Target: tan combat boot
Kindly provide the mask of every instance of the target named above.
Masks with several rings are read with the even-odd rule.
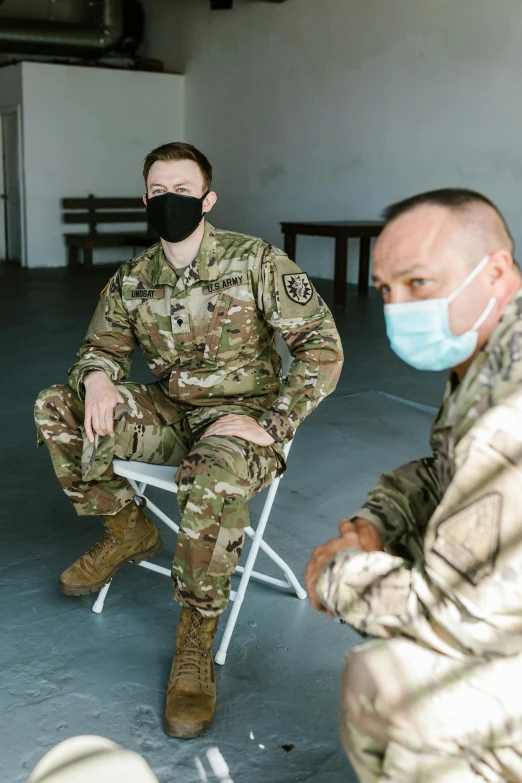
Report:
[[[131,502],[115,515],[101,517],[107,533],[88,551],[60,575],[60,588],[64,594],[77,596],[96,592],[113,578],[122,564],[131,560],[136,563],[150,559],[160,553],[163,545],[158,530],[136,503]]]
[[[195,738],[207,732],[211,727],[216,705],[216,689],[214,665],[211,647],[218,624],[218,617],[205,617],[196,609],[183,607],[176,637],[176,649],[167,691],[164,730],[168,735],[179,738]]]

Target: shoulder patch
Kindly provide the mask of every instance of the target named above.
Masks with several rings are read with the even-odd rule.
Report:
[[[284,274],[282,277],[287,296],[295,302],[304,306],[310,301],[313,295],[313,289],[307,274],[300,272],[302,273],[290,274]]]
[[[476,586],[493,571],[498,552],[502,506],[502,497],[500,493],[496,492],[485,495],[441,524],[437,532],[437,536],[432,549],[453,568]]]
[[[284,319],[311,319],[323,316],[323,307],[314,288],[307,275],[291,260],[285,255],[274,257],[270,262],[273,270],[275,291],[279,315]]]

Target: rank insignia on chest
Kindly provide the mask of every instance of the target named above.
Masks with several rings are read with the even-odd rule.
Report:
[[[124,299],[163,299],[165,295],[165,291],[161,288],[157,289],[136,288],[124,291]]]
[[[220,291],[225,290],[233,286],[241,285],[243,282],[243,275],[236,275],[211,283],[207,284],[204,288],[205,292],[212,293]]]
[[[298,273],[296,274],[285,274],[282,276],[286,293],[291,300],[301,305],[306,305],[312,299],[313,293],[313,289],[306,273]]]

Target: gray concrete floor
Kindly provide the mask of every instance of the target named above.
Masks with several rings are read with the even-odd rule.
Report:
[[[0,665],[0,780],[21,783],[44,753],[61,740],[77,734],[101,734],[143,754],[162,783],[197,783],[196,756],[204,763],[210,783],[216,780],[206,760],[206,751],[216,745],[228,763],[234,783],[350,783],[356,780],[339,743],[337,723],[339,684],[344,652],[361,640],[350,628],[313,611],[307,602],[254,582],[250,585],[224,667],[217,667],[218,705],[213,732],[198,740],[180,741],[166,737],[161,729],[166,681],[170,667],[179,608],[171,600],[170,580],[130,565],[121,570],[109,594],[103,615],[91,613],[92,597],[67,598],[58,591],[57,575],[94,542],[101,528],[94,518],[77,518],[56,481],[45,449],[36,452],[32,407],[38,390],[65,379],[100,291],[109,276],[105,269],[73,274],[65,270],[26,271],[0,266],[2,292],[0,361],[2,368],[2,498]],[[380,472],[428,452],[427,439],[432,409],[440,401],[443,377],[418,373],[401,364],[389,350],[384,334],[381,305],[375,292],[362,301],[350,286],[346,310],[334,312],[347,356],[338,389],[299,429],[265,537],[302,577],[311,549],[336,534],[337,519],[356,509]],[[150,378],[140,355],[136,361],[131,378],[142,381]],[[167,547],[158,561],[167,566],[175,541],[166,534]],[[331,299],[331,283],[317,282],[327,301]],[[262,496],[251,503],[254,523],[261,507]],[[272,564],[260,556],[258,565],[277,576]],[[172,496],[162,496],[175,517]],[[281,746],[294,745],[288,753]]]

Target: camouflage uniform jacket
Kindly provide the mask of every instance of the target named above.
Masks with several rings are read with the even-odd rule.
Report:
[[[506,308],[489,341],[475,358],[461,381],[451,373],[440,410],[434,422],[431,435],[432,456],[409,464],[381,477],[380,483],[370,492],[365,506],[354,514],[372,522],[380,531],[387,550],[403,544],[411,555],[405,559],[384,552],[364,553],[354,549],[342,550],[323,571],[317,587],[325,605],[363,632],[379,636],[407,636],[448,654],[488,657],[522,653],[522,359],[522,290]]]
[[[331,313],[301,270],[286,255],[264,241],[236,233],[218,230],[206,222],[204,237],[196,260],[178,277],[167,262],[160,242],[120,268],[103,292],[76,363],[69,370],[70,385],[82,398],[84,374],[94,370],[102,370],[116,383],[128,377],[132,354],[139,343],[151,372],[160,379],[152,390],[158,410],[170,424],[174,410],[183,411],[193,429],[224,413],[243,413],[254,417],[280,445],[291,438],[296,427],[336,385],[342,366],[342,347]],[[280,332],[294,359],[287,378],[281,378],[281,361],[275,349],[275,334]]]

